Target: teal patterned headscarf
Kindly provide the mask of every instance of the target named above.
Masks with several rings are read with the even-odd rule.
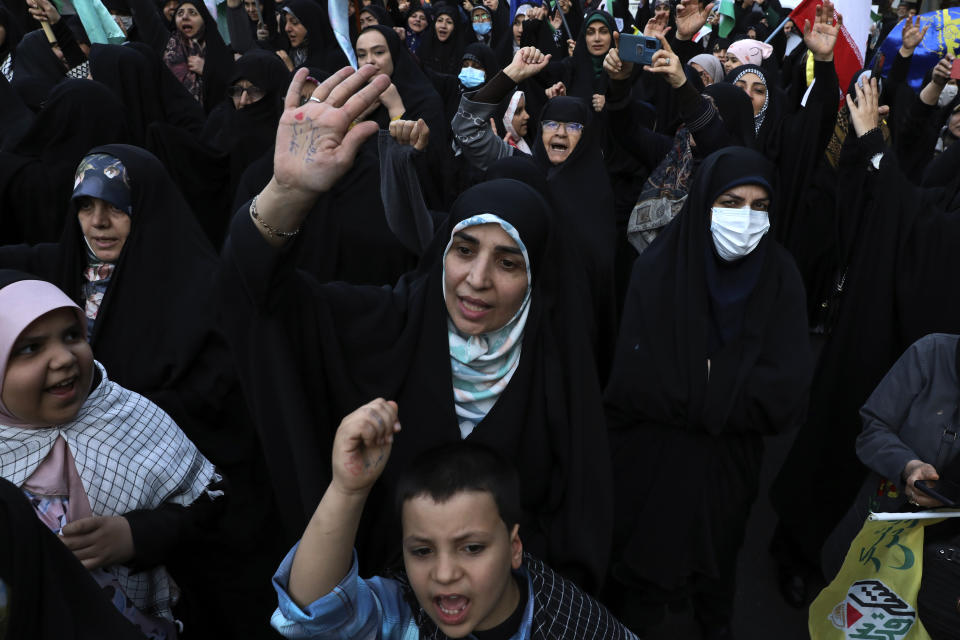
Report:
[[[493,214],[479,214],[464,219],[455,226],[443,254],[444,263],[456,233],[468,227],[485,224],[496,223],[516,242],[524,257],[527,276],[527,290],[519,309],[505,326],[495,331],[474,336],[461,333],[455,326],[452,319],[448,318],[448,338],[455,406],[462,438],[466,438],[493,407],[515,372],[519,363],[523,336],[530,305],[532,286],[531,266],[527,250],[516,229],[508,222]],[[446,287],[442,288],[446,301]]]

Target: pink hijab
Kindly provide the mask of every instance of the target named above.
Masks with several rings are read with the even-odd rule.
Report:
[[[39,317],[51,311],[62,308],[71,308],[76,311],[82,330],[86,332],[86,323],[82,309],[56,286],[45,281],[25,279],[14,282],[0,289],[0,391],[2,391],[7,365],[13,345],[24,330]],[[31,426],[15,416],[4,404],[0,395],[0,423],[11,426],[20,427]]]
[[[763,60],[769,58],[773,52],[773,47],[766,43],[751,39],[743,39],[730,44],[727,49],[727,54],[733,54],[739,61],[742,65],[751,64],[760,66]]]

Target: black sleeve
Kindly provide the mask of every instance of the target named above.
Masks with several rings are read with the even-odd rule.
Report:
[[[189,506],[166,502],[154,509],[135,510],[124,514],[130,526],[134,545],[134,559],[127,564],[135,571],[143,571],[164,563],[167,557],[180,546],[187,545],[200,538],[205,530],[211,527],[223,511],[225,502],[228,496],[221,496],[213,500],[205,493]],[[227,492],[226,480],[222,480],[210,485],[207,490]]]
[[[476,102],[480,102],[490,104],[498,104],[515,89],[516,85],[512,79],[501,70],[493,79],[475,93],[470,99]]]
[[[640,108],[636,101],[631,101],[623,108],[610,111],[610,118],[611,130],[616,132],[616,138],[621,147],[632,155],[649,171],[655,169],[670,150],[672,142],[672,137],[652,131],[641,123],[646,119],[638,112]]]
[[[128,4],[132,12],[137,29],[142,41],[148,44],[158,53],[162,56],[171,34],[164,23],[158,9],[151,0],[129,0]]]

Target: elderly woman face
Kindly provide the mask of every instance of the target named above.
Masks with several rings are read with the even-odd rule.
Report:
[[[692,62],[688,64],[699,76],[704,87],[709,86],[714,83],[712,77],[702,66],[697,63]]]
[[[189,38],[198,38],[202,33],[204,25],[203,19],[195,5],[189,3],[185,3],[176,10],[175,19],[175,23],[178,30],[185,36]]]
[[[377,30],[370,30],[362,33],[357,40],[355,50],[357,57],[358,65],[371,64],[377,69],[377,74],[392,76],[394,68],[391,54],[385,36]]]
[[[582,137],[584,124],[575,122],[560,122],[552,120],[545,120],[541,122],[542,134],[542,143],[551,164],[558,165],[567,160]]]
[[[464,228],[454,234],[449,250],[444,259],[444,289],[447,311],[457,329],[468,335],[479,335],[501,329],[510,321],[521,307],[528,287],[527,268],[521,249],[499,224],[487,223]]]

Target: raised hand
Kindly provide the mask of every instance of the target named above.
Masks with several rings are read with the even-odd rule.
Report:
[[[668,26],[668,18],[655,16],[650,18],[644,28],[643,34],[648,37],[658,37],[662,35],[666,36],[672,28]]]
[[[645,65],[643,69],[654,74],[663,75],[665,80],[674,88],[678,88],[686,82],[686,77],[679,57],[675,54],[664,36],[658,36],[661,43],[661,49],[657,51],[653,54],[651,65]]]
[[[308,101],[300,106],[300,91],[309,72],[305,69],[299,70],[290,85],[285,99],[284,110],[279,123],[274,159],[274,177],[279,186],[289,191],[313,194],[325,192],[350,168],[361,143],[378,130],[375,122],[359,123],[351,129],[352,122],[390,86],[390,78],[381,74],[375,78],[376,68],[366,65],[357,72],[348,67],[340,70],[317,87]]]
[[[834,4],[829,0],[824,0],[816,9],[815,23],[811,26],[809,20],[804,20],[803,32],[804,42],[813,55],[815,61],[832,61],[834,47],[836,43],[843,17],[836,13]]]
[[[633,69],[633,63],[629,61],[625,61],[620,58],[618,49],[620,32],[613,31],[613,45],[608,51],[604,59],[603,66],[609,77],[614,80],[624,80],[629,78]]]
[[[545,90],[545,94],[548,99],[566,95],[566,88],[563,82],[558,82],[553,85]]]
[[[544,55],[535,47],[523,47],[517,51],[512,62],[502,70],[507,76],[517,84],[535,75],[544,69],[551,59],[551,54]]]
[[[415,121],[409,120],[400,120],[392,121],[389,126],[389,133],[399,144],[411,146],[418,151],[423,151],[429,143],[430,129],[422,118]]]
[[[369,491],[385,467],[391,451],[394,434],[400,431],[398,419],[398,408],[395,402],[378,398],[353,412],[342,420],[337,430],[333,446],[331,487],[345,494],[361,494]]]
[[[876,128],[879,124],[879,93],[876,79],[871,78],[867,83],[855,83],[855,90],[856,96],[847,95],[847,103],[850,113],[850,120],[859,138]]]
[[[676,19],[677,29],[676,38],[679,40],[690,40],[706,23],[714,6],[713,1],[701,9],[698,0],[683,0],[676,6]]]
[[[929,23],[920,28],[920,16],[914,16],[912,17],[908,16],[905,20],[902,32],[902,42],[900,50],[900,55],[904,57],[910,57],[913,53],[915,49],[922,41],[929,27]]]

